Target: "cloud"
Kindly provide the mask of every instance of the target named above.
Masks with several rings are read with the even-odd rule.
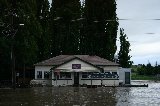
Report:
[[[160,45],[159,47],[160,43],[160,42],[155,42],[153,43],[148,43],[140,44],[132,46],[132,48],[131,55],[134,56],[141,56],[152,55],[156,55],[160,54]]]
[[[152,60],[152,62],[158,60],[158,58],[160,58],[160,34],[160,23],[159,25],[160,19],[159,21],[160,17],[159,11],[160,9],[159,3],[160,5],[160,0],[117,0],[117,15],[119,19],[127,19],[125,20],[119,20],[119,28],[124,28],[124,30],[128,37],[131,44],[131,47],[130,47],[132,51],[129,53],[133,56],[132,58],[135,62],[136,63],[145,63],[149,60],[148,59]],[[119,42],[116,43],[119,45]]]

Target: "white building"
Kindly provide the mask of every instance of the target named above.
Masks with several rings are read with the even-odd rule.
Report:
[[[131,84],[131,68],[119,68],[119,75],[120,73],[119,79],[119,83],[123,85],[126,84]]]
[[[115,86],[119,85],[120,80],[119,79],[119,64],[109,61],[103,58],[97,57],[99,56],[80,55],[60,55],[55,57],[54,57],[44,61],[35,64],[35,79],[31,81],[33,83],[45,85],[61,86],[72,85],[98,85]]]

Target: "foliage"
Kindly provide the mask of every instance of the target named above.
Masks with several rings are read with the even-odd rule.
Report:
[[[132,61],[130,61],[131,56],[129,54],[130,50],[131,51],[129,47],[130,47],[130,43],[129,42],[126,34],[124,34],[124,29],[120,28],[120,42],[121,46],[120,44],[120,50],[118,54],[118,61],[121,67],[127,68],[131,67],[132,63]]]
[[[2,14],[0,19],[3,26],[1,26],[1,33],[0,40],[1,38],[0,48],[1,46],[5,48],[1,51],[3,51],[0,55],[1,59],[3,64],[2,64],[1,63],[0,70],[3,71],[3,70],[5,71],[0,74],[4,76],[9,75],[8,77],[0,78],[5,79],[9,79],[11,74],[7,74],[10,73],[11,73],[10,62],[11,64],[11,56],[10,58],[11,52],[14,53],[15,60],[16,66],[15,65],[16,70],[19,69],[23,69],[23,66],[26,65],[27,67],[31,67],[38,60],[37,56],[38,54],[38,50],[42,49],[40,47],[40,45],[38,48],[38,38],[40,38],[42,32],[42,28],[36,17],[37,10],[36,7],[36,2],[35,0],[25,1],[9,2],[11,1],[2,0],[0,4],[2,3],[1,14]],[[13,44],[13,50],[12,52],[11,47]],[[6,63],[6,67],[5,67],[2,65]],[[24,26],[20,26],[20,24],[24,24]],[[3,46],[4,44],[5,46],[5,47]],[[8,56],[7,58],[5,57]]]
[[[160,74],[160,65],[157,65],[153,66],[149,63],[146,65],[143,64],[142,66],[138,67],[136,73],[139,75],[155,75]]]
[[[7,13],[8,15],[8,10],[10,7],[9,2],[5,0],[0,0],[0,79],[6,79],[4,78],[12,79],[10,78],[11,74],[10,68],[11,64],[10,55],[11,48],[10,50],[11,45],[10,47],[11,43],[11,39],[8,39],[8,36],[5,36],[3,33],[6,31],[3,29],[7,28],[8,24],[6,22],[10,21],[9,20],[8,16],[7,18],[6,15]]]
[[[28,67],[33,67],[34,63],[62,54],[67,54],[71,55],[78,54],[82,54],[97,55],[107,59],[112,60],[116,51],[116,43],[118,23],[116,13],[116,4],[115,0],[87,0],[81,5],[81,0],[53,0],[50,8],[48,0],[33,0],[25,1],[21,0],[17,1],[10,0],[0,0],[0,72],[0,78],[5,79],[11,79],[11,58],[10,56],[12,51],[15,55],[15,64],[16,70],[24,70]],[[13,51],[10,49],[13,45]],[[20,26],[20,24],[24,24],[24,26]]]
[[[81,36],[83,42],[81,47],[82,47],[81,49],[84,54],[97,55],[101,57],[106,58],[109,60],[113,61],[114,55],[116,51],[116,44],[117,32],[118,24],[116,14],[116,4],[115,0],[86,0],[83,9],[83,13],[82,17],[84,18],[83,27],[83,34],[81,34],[82,38]]]
[[[158,80],[156,79],[158,78],[153,75],[146,75],[148,76],[144,75],[140,75],[135,73],[132,73],[131,79],[134,80]]]
[[[81,7],[80,0],[70,0],[66,1],[58,0],[53,0],[52,2],[52,6],[50,10],[50,33],[52,37],[52,49],[51,47],[52,56],[56,56],[62,54],[79,54],[79,42],[80,36],[79,38],[80,32],[80,22],[78,21],[81,17]]]

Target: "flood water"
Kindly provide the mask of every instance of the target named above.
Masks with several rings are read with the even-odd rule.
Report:
[[[117,88],[107,87],[92,88],[76,87],[40,87],[26,88],[22,89],[18,88],[16,90],[8,89],[0,89],[0,106],[160,106],[160,82],[148,81],[133,81],[132,84],[149,84],[149,87],[115,87]]]

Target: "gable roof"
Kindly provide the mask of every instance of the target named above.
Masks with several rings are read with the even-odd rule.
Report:
[[[57,66],[67,62],[76,58],[79,58],[81,60],[94,65],[97,66],[117,66],[120,64],[115,63],[103,58],[96,56],[82,55],[61,55],[54,57],[43,61],[35,64],[35,66]]]
[[[76,59],[81,61],[94,67],[102,71],[103,71],[103,68],[101,68],[88,62],[81,59],[77,57],[71,59],[67,61],[65,61],[65,62],[54,67],[51,69],[54,69],[58,67],[71,61]]]

